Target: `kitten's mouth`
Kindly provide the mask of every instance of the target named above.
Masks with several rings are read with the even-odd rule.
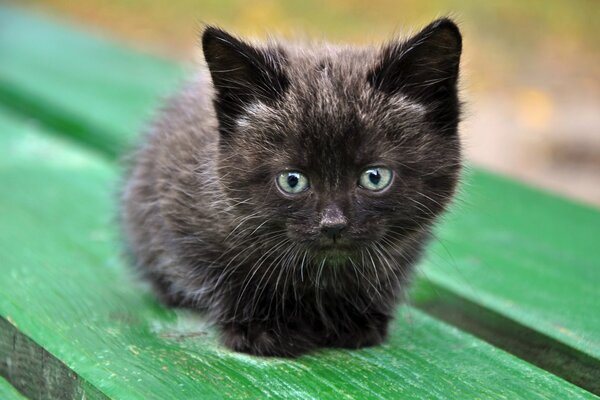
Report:
[[[351,260],[357,251],[356,244],[353,240],[345,237],[333,239],[333,238],[320,237],[315,239],[303,241],[303,243],[308,249],[312,256],[319,261],[326,260],[327,263],[331,262],[336,263],[345,263]]]
[[[341,262],[348,261],[351,257],[353,250],[348,244],[337,243],[331,242],[332,243],[323,244],[318,247],[317,250],[318,255],[322,258],[332,262]]]

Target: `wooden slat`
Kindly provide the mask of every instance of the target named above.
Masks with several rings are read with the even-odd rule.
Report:
[[[10,383],[0,376],[0,399],[7,400],[23,400],[25,399]]]
[[[532,398],[595,398],[590,393],[409,307],[400,308],[389,344],[359,351],[328,350],[293,361],[278,359],[262,359],[232,352],[217,344],[213,330],[196,314],[161,308],[147,290],[132,279],[118,256],[118,246],[113,219],[116,170],[92,152],[77,147],[33,124],[16,118],[0,110],[0,182],[3,191],[0,197],[0,256],[2,272],[0,276],[0,374],[8,376],[11,382],[34,381],[51,391],[58,390],[53,384],[71,375],[69,394],[84,393],[93,398],[204,398],[208,397],[259,398],[268,396],[302,398]],[[40,390],[26,385],[19,390]],[[29,350],[11,351],[14,346]]]
[[[435,286],[483,309],[490,310],[507,323],[514,323],[516,331],[520,325],[547,337],[544,348],[531,348],[533,358],[544,357],[549,351],[547,346],[555,347],[560,353],[556,357],[570,360],[570,365],[556,365],[556,371],[600,395],[600,253],[600,212],[592,208],[576,204],[479,170],[473,170],[468,178],[459,201],[445,223],[440,226],[438,237],[422,267],[422,276]],[[429,298],[421,305],[425,308],[442,306],[444,315],[450,311],[448,306],[453,300],[443,295],[439,300]],[[478,310],[468,316],[486,322]],[[529,335],[518,338],[521,342],[533,341],[533,337]],[[547,358],[542,364],[555,362]],[[463,312],[454,307],[454,312]]]
[[[113,156],[117,155],[143,127],[144,116],[148,116],[163,96],[168,94],[180,82],[184,69],[174,63],[151,56],[132,52],[109,41],[98,35],[84,34],[80,30],[7,7],[0,7],[0,99],[4,104],[30,114],[57,128],[59,132],[72,136]]]

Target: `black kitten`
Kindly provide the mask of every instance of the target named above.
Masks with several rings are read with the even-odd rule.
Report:
[[[131,251],[140,269],[152,281],[161,299],[170,304],[204,310],[221,329],[223,343],[236,350],[259,355],[295,356],[322,346],[353,348],[376,345],[386,338],[388,325],[412,269],[426,243],[435,218],[445,209],[455,190],[461,165],[460,145],[457,130],[459,111],[457,84],[462,38],[454,22],[441,18],[407,41],[395,41],[379,48],[326,45],[299,46],[273,42],[259,47],[239,40],[220,29],[209,27],[202,34],[203,49],[210,75],[203,72],[169,103],[136,155],[123,195],[123,222]]]

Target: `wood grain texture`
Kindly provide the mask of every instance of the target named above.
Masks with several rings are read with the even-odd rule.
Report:
[[[108,398],[104,395],[46,350],[17,329],[8,319],[0,318],[0,375],[5,376],[12,383],[13,387],[33,399],[78,399],[82,398],[104,400]],[[5,399],[1,395],[0,389],[0,399]]]
[[[4,221],[0,227],[0,288],[0,313],[3,323],[0,357],[4,364],[13,356],[6,335],[16,330],[58,362],[46,363],[46,374],[60,376],[55,370],[67,366],[73,373],[74,388],[94,397],[97,393],[112,398],[260,398],[269,396],[303,398],[518,398],[596,398],[591,394],[410,307],[401,307],[389,342],[384,346],[356,351],[327,350],[295,360],[263,359],[230,352],[217,343],[214,331],[197,314],[164,309],[157,304],[147,289],[133,281],[118,255],[118,242],[113,221],[116,169],[95,154],[50,134],[39,127],[0,110],[0,181],[3,191],[0,201]],[[21,362],[22,368],[8,376],[34,375],[29,379],[40,379],[39,363]],[[16,356],[39,359],[34,348],[30,357],[22,350]]]

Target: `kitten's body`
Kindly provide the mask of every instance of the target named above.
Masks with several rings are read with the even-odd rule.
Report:
[[[444,19],[428,27],[414,43],[397,43],[383,49],[326,46],[306,48],[272,44],[258,50],[210,27],[204,34],[204,50],[211,74],[202,73],[168,104],[137,154],[124,193],[123,221],[134,259],[166,303],[203,309],[222,330],[224,343],[237,350],[256,354],[294,356],[321,346],[356,348],[380,343],[386,336],[388,324],[405,282],[428,237],[434,219],[450,201],[460,168],[459,140],[456,131],[459,111],[455,88],[461,37],[453,24]],[[432,46],[420,51],[418,46],[442,35],[432,48],[448,53],[449,76],[420,77],[412,71],[399,81],[403,69],[430,55]],[[355,184],[363,168],[382,164],[394,171],[394,181],[383,193],[369,192]],[[300,170],[310,178],[310,188],[294,197],[279,190],[274,177],[285,170]],[[344,226],[342,232],[327,236],[322,232],[334,218]],[[415,49],[419,60],[401,58],[402,65],[395,65],[397,56]],[[414,76],[436,90],[425,93]],[[448,52],[447,42],[459,46]]]

